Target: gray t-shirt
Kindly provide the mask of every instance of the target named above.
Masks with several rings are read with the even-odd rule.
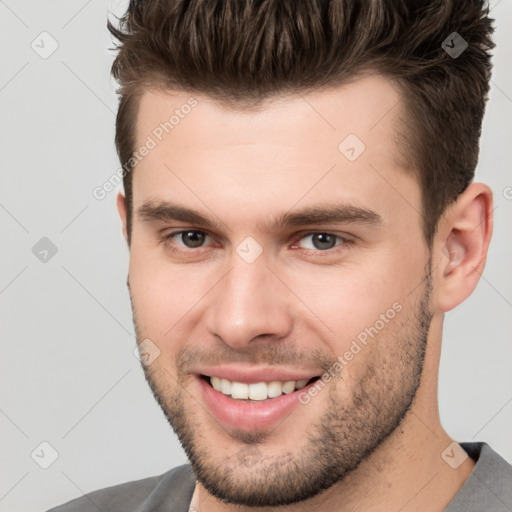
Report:
[[[195,478],[189,464],[172,469],[162,475],[122,484],[92,492],[48,511],[49,512],[188,512],[195,485]],[[445,510],[445,512],[512,512],[512,467],[485,443],[459,443],[462,447],[476,463],[475,467],[467,480]]]

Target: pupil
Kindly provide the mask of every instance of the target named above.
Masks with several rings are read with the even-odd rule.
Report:
[[[185,245],[189,247],[197,247],[201,246],[204,242],[205,235],[203,233],[192,231],[182,233],[182,240]]]
[[[329,249],[334,247],[336,243],[336,237],[325,233],[313,234],[313,245],[318,249]]]

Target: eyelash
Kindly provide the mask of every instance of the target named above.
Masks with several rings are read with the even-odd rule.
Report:
[[[297,245],[302,239],[311,236],[322,234],[333,236],[340,242],[333,247],[329,249],[322,250],[318,249],[308,249],[298,248],[310,254],[313,254],[318,257],[328,256],[343,250],[348,249],[349,246],[353,245],[354,241],[348,238],[326,231],[302,232],[295,243],[293,242],[292,247]],[[194,254],[199,255],[209,247],[203,246],[205,245],[195,248],[188,248],[170,243],[174,237],[190,232],[204,234],[207,238],[214,239],[207,231],[190,229],[188,230],[181,230],[166,234],[162,237],[162,241],[168,249],[175,253],[183,255],[190,255]]]

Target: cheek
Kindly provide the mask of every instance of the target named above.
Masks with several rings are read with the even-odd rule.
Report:
[[[310,328],[324,324],[326,349],[335,355],[343,354],[350,346],[354,339],[369,340],[381,332],[390,331],[400,319],[400,314],[408,300],[407,296],[422,279],[421,261],[401,260],[396,254],[380,252],[379,257],[372,261],[353,261],[334,267],[313,267],[287,275],[287,282],[290,287],[315,316],[307,315],[298,322],[310,322]]]
[[[132,244],[129,270],[130,280],[130,289],[137,323],[143,336],[156,339],[160,343],[167,342],[178,335],[180,330],[197,322],[201,302],[211,287],[206,269],[197,269],[191,274],[191,267],[186,265],[173,265],[156,250],[147,250]]]

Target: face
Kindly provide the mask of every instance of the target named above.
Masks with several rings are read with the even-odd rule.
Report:
[[[137,125],[137,148],[153,139],[155,144],[137,166],[133,175],[133,219],[130,255],[129,284],[138,341],[153,355],[143,367],[152,391],[184,446],[200,483],[214,496],[237,504],[271,506],[291,503],[310,497],[335,484],[367,457],[398,425],[410,407],[422,376],[423,360],[431,316],[428,296],[431,288],[429,252],[422,237],[420,188],[412,172],[404,167],[395,134],[399,95],[394,85],[375,74],[339,88],[275,100],[257,111],[230,111],[204,96],[176,92],[143,94]],[[167,133],[161,127],[177,109],[179,119]]]

